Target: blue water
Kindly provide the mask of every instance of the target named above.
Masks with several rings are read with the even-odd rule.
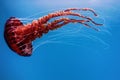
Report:
[[[118,0],[0,0],[0,55],[0,80],[120,80],[120,23],[120,4],[119,6],[120,1]],[[63,27],[59,29],[54,31],[50,31],[49,33],[45,35],[41,38],[34,41],[33,40],[33,45],[35,49],[32,56],[30,57],[22,57],[18,55],[14,52],[10,50],[5,41],[3,35],[4,29],[4,25],[6,21],[9,17],[14,16],[22,19],[24,18],[31,19],[38,18],[54,11],[66,8],[71,8],[74,7],[80,8],[89,7],[95,9],[99,16],[98,18],[93,18],[98,22],[100,22],[104,24],[103,26],[99,28],[100,30],[98,33],[97,31],[84,27],[83,25],[77,24],[70,24]],[[91,13],[87,14],[91,17],[94,17]],[[32,22],[29,20],[25,20],[28,21],[23,23],[25,23]],[[84,13],[89,13],[87,12],[81,12]]]

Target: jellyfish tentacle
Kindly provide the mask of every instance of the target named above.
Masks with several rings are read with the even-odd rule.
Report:
[[[81,11],[89,11],[93,13],[95,17],[96,16],[98,15],[96,13],[93,9],[89,8],[69,8],[63,11],[72,11],[76,10]]]
[[[61,17],[59,16],[63,17],[61,16],[66,16],[70,15],[75,16],[75,14],[74,13],[70,11],[69,12],[61,11],[57,11],[59,12],[52,13],[42,17],[38,19],[39,23],[46,23],[51,19],[57,17]],[[76,14],[76,16],[77,16],[77,15]]]
[[[40,25],[40,27],[41,29],[39,29],[37,30],[37,35],[34,35],[34,37],[30,37],[31,39],[34,40],[36,37],[41,37],[43,33],[48,33],[49,30],[53,30],[63,26],[69,23],[80,23],[88,27],[94,29],[94,30],[98,31],[98,29],[91,27],[91,26],[84,22],[90,22],[90,20],[76,20],[77,19],[61,18],[53,21],[53,22],[50,23],[45,23],[45,24]],[[95,25],[97,25],[96,23]],[[33,34],[34,34],[34,31]],[[33,23],[33,24],[35,24]],[[35,21],[34,21],[35,22]],[[62,22],[62,23],[61,22]],[[60,23],[61,23],[61,24]]]
[[[46,29],[47,27],[46,32],[48,32],[48,30],[53,30],[61,27],[67,24],[72,23],[79,23],[84,25],[89,28],[91,28],[97,31],[100,31],[96,28],[92,27],[88,24],[85,22],[89,22],[89,20],[79,20],[66,18],[62,18],[57,20],[56,20],[50,23],[48,23],[48,26],[47,24]],[[61,24],[61,22],[62,22],[62,23]],[[60,23],[60,24],[59,25],[59,23]]]
[[[80,17],[90,20],[91,22],[97,26],[102,26],[103,24],[96,23],[95,20],[94,22],[92,18],[86,16],[80,15]]]
[[[31,28],[28,28],[28,29],[32,29],[33,31],[31,31],[31,34],[27,35],[28,32],[27,31],[29,31],[29,30],[24,31],[24,35],[26,35],[26,37],[25,37],[27,41],[29,40],[29,41],[31,41],[37,38],[36,37],[41,37],[43,35],[43,33],[47,33],[49,30],[53,30],[53,29],[63,26],[63,25],[70,23],[70,22],[75,23],[75,22],[81,22],[82,24],[83,22],[88,22],[89,20],[76,20],[75,19],[73,20],[71,19],[71,21],[69,20],[69,18],[61,18],[61,19],[56,20],[50,23],[45,23],[45,24],[38,24],[38,22],[37,21],[33,21],[31,25],[25,25],[25,27],[27,27],[30,26]],[[59,23],[63,22],[62,24],[59,24]],[[31,35],[33,35],[32,37]],[[32,26],[35,26],[35,27]],[[33,28],[32,28],[33,27]],[[34,28],[34,29],[33,28]],[[26,33],[27,32],[27,33]]]
[[[93,19],[87,16],[80,15],[79,13],[73,13],[74,16],[77,16],[81,18],[86,19],[90,21],[97,26],[100,26],[104,24],[99,24],[94,21],[93,20]]]
[[[50,19],[57,17],[61,17],[59,16],[63,17],[61,16],[66,16],[70,15],[79,17],[85,19],[89,20],[94,24],[98,26],[101,26],[103,24],[99,24],[92,20],[92,18],[86,16],[80,15],[82,14],[71,12],[72,11],[64,12],[66,11],[62,11],[58,12],[49,14],[48,15],[43,17],[39,19],[38,20],[39,24],[43,23],[47,23]]]

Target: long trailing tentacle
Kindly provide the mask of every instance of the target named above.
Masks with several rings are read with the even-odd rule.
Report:
[[[62,11],[72,11],[72,10],[75,10],[75,11],[78,10],[78,11],[89,11],[92,12],[96,16],[98,15],[95,12],[92,8],[68,8],[67,10],[66,8],[62,8]],[[41,11],[30,16],[27,16],[26,18],[23,18],[23,19],[21,18],[23,20],[24,19],[25,21],[27,18],[30,18],[36,15],[41,14],[41,13],[46,13],[46,12],[54,11],[59,9],[51,9],[51,10],[44,11],[42,12]],[[61,9],[61,8],[60,8]],[[64,9],[65,9],[65,10]],[[33,20],[33,19],[32,20]]]
[[[25,31],[26,38],[24,38],[26,39],[22,41],[25,42],[25,43],[30,41],[30,42],[38,37],[41,37],[43,33],[46,33],[50,30],[52,30],[63,26],[69,23],[73,23],[77,22],[82,24],[90,28],[94,29],[98,31],[98,29],[92,27],[88,24],[85,22],[91,22],[95,25],[101,25],[103,24],[98,24],[92,20],[93,19],[86,16],[80,15],[80,14],[69,11],[59,11],[61,12],[57,12],[46,15],[48,16],[43,16],[43,17],[37,20],[34,20],[31,24],[23,25],[29,28],[32,28],[30,30],[31,34],[27,34],[26,36],[26,32],[27,32],[29,31]],[[82,18],[83,18],[83,20],[79,20],[66,18],[62,18],[54,21],[50,23],[48,23],[49,20],[56,17],[63,16],[68,16],[69,15],[76,16]]]
[[[100,26],[103,24],[99,24],[92,20],[92,18],[85,16],[78,14],[80,13],[76,13],[69,11],[60,11],[58,12],[53,13],[46,15],[48,16],[41,17],[43,18],[38,19],[39,23],[39,24],[46,23],[51,19],[57,17],[61,17],[59,16],[63,17],[61,16],[66,16],[70,15],[80,17],[81,18],[90,20],[93,24]]]
[[[48,15],[41,18],[36,21],[33,21],[31,24],[31,26],[40,26],[40,28],[44,30],[41,31],[41,30],[34,32],[33,32],[29,35],[33,35],[31,34],[36,35],[39,37],[43,36],[42,35],[42,33],[46,33],[49,31],[47,30],[49,29],[45,30],[45,26],[51,26],[49,28],[51,29],[52,29],[54,25],[54,28],[60,27],[67,24],[71,22],[74,23],[72,22],[77,22],[82,24],[86,26],[94,29],[98,31],[97,29],[90,26],[89,24],[85,23],[85,21],[89,22],[87,21],[91,22],[90,21],[94,24],[98,26],[101,26],[103,24],[99,24],[93,21],[92,18],[78,14],[78,13],[71,12],[71,10],[77,10],[90,11],[94,13],[95,16],[96,14],[92,9],[88,8],[76,9],[78,8],[71,8],[67,9],[63,11],[59,11],[54,13],[48,14]],[[77,16],[81,18],[85,19],[87,20],[79,20],[73,19],[75,20],[71,19],[67,19],[67,17],[65,20],[65,18],[53,21],[52,23],[48,24],[48,21],[52,18],[62,16],[67,16],[68,15]],[[60,24],[57,24],[61,22],[64,22]],[[32,39],[35,39],[36,37],[33,38],[32,36]],[[51,27],[52,25],[52,28],[50,28]],[[27,37],[28,38],[31,36]]]
[[[89,11],[93,13],[95,17],[96,15],[97,17],[97,15],[93,9],[89,8],[69,8],[63,11],[71,11],[75,10],[82,11]]]
[[[45,30],[53,30],[63,26],[70,23],[76,23],[76,22],[84,25],[89,28],[91,28],[97,31],[100,31],[98,29],[93,27],[86,23],[87,22],[89,22],[89,20],[79,20],[66,18],[61,18],[59,19],[47,24],[46,28],[48,28]]]

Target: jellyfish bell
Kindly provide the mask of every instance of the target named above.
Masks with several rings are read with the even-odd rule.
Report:
[[[19,28],[24,27],[23,23],[18,19],[14,17],[10,17],[7,21],[5,25],[4,36],[6,42],[11,50],[12,50],[18,54],[22,56],[31,56],[32,52],[32,42],[28,41],[30,42],[26,42],[25,39],[24,35],[21,29],[18,30],[17,28]]]

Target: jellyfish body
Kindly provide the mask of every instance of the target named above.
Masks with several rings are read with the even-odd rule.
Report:
[[[49,14],[38,19],[39,20],[35,20],[30,24],[23,25],[23,23],[18,19],[14,17],[9,18],[6,23],[5,26],[4,36],[6,41],[8,45],[13,51],[22,56],[30,56],[32,53],[32,49],[33,49],[32,45],[32,41],[39,37],[41,37],[43,34],[48,33],[49,30],[53,30],[61,27],[69,23],[77,23],[75,22],[82,24],[87,27],[91,28],[97,31],[98,31],[98,29],[93,27],[88,24],[88,23],[92,22],[91,23],[97,26],[101,26],[103,24],[99,24],[93,21],[92,18],[85,16],[82,15],[78,13],[72,11],[80,10],[84,11],[88,11],[92,12],[96,17],[98,15],[94,12],[95,11],[89,8],[83,8],[79,9],[75,8],[70,8],[65,10],[52,13]],[[71,18],[67,18],[67,17],[54,20],[55,21],[50,22],[50,19],[55,18],[61,16],[59,17],[66,16],[70,16],[68,15],[72,16],[76,16],[80,18],[79,20]],[[84,19],[81,19],[82,18]]]
[[[24,33],[20,31],[22,30],[18,30],[16,31],[17,28],[24,27],[21,21],[15,18],[16,17],[12,17],[9,19],[8,20],[6,23],[5,28],[4,37],[7,43],[10,48],[11,49],[17,53],[22,56],[30,56],[32,52],[32,43],[31,42],[27,42],[23,41],[26,40],[23,38],[25,38],[23,34]]]

